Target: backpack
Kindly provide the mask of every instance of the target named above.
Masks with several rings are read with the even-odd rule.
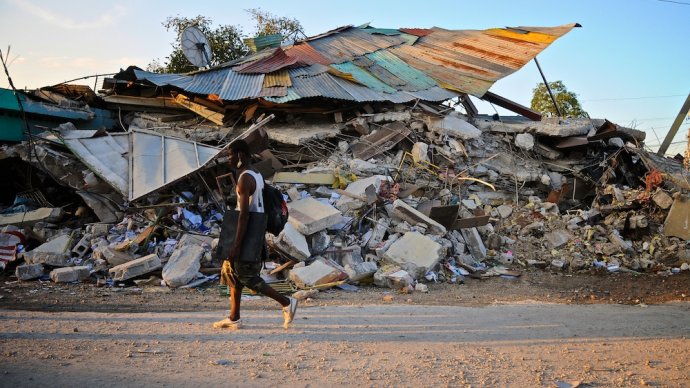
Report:
[[[276,188],[265,183],[262,191],[262,195],[264,204],[264,211],[267,216],[267,226],[266,231],[274,236],[278,236],[287,222],[289,215],[286,201],[285,201],[282,193]]]

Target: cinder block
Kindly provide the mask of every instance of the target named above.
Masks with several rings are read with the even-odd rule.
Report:
[[[79,281],[89,278],[90,272],[88,266],[76,266],[74,267],[70,267],[58,268],[51,271],[50,276],[51,280],[56,283],[63,283]]]
[[[44,266],[40,262],[35,264],[29,264],[18,266],[15,271],[15,274],[19,280],[30,280],[38,278],[44,275]]]
[[[136,277],[153,271],[161,268],[162,264],[160,258],[155,254],[148,255],[114,267],[109,270],[112,277],[115,281],[122,281]]]

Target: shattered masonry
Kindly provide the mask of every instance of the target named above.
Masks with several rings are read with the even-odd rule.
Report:
[[[4,182],[15,182],[0,194],[0,265],[22,281],[87,282],[110,286],[139,284],[191,287],[215,281],[223,258],[215,255],[225,208],[234,205],[234,189],[224,152],[231,140],[245,138],[256,155],[254,167],[286,195],[291,218],[280,236],[267,235],[271,263],[263,275],[286,292],[359,284],[373,284],[411,292],[426,289],[425,282],[462,283],[466,277],[515,276],[530,270],[603,272],[630,271],[669,275],[690,268],[689,171],[678,160],[658,157],[644,149],[644,133],[601,119],[542,118],[536,113],[515,109],[532,118],[478,115],[467,96],[486,97],[491,84],[515,71],[574,26],[468,31],[343,27],[289,46],[271,47],[220,67],[188,74],[153,74],[131,67],[106,80],[99,95],[84,86],[64,85],[20,93],[33,132],[29,141],[12,115],[3,116],[6,138],[0,152]],[[1,90],[0,110],[13,113],[19,108],[11,90]],[[501,50],[511,45],[531,48],[512,58]],[[495,54],[492,60],[475,56],[474,43]]]

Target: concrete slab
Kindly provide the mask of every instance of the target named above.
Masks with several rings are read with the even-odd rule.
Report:
[[[465,120],[459,115],[451,112],[442,119],[432,121],[429,126],[431,130],[442,135],[447,135],[455,138],[459,138],[465,140],[473,139],[478,137],[481,135],[481,131],[476,127]]]
[[[294,226],[299,232],[305,235],[310,235],[325,229],[339,223],[342,218],[340,211],[332,206],[317,200],[311,197],[308,197],[303,199],[288,203],[289,217],[288,222]]]
[[[366,187],[373,185],[378,194],[382,182],[387,180],[392,182],[392,178],[384,175],[375,175],[373,176],[358,180],[349,184],[345,190],[346,191],[356,197],[366,197]],[[364,206],[364,202],[344,195],[336,201],[335,207],[345,213],[349,211],[356,210]]]
[[[32,211],[9,214],[4,214],[0,215],[0,225],[13,225],[30,226],[38,222],[43,222],[54,223],[60,221],[64,215],[64,211],[60,208],[40,208]]]
[[[486,248],[476,228],[469,228],[465,229],[460,230],[470,254],[471,253],[475,260],[479,261],[483,260],[486,256],[487,252]]]
[[[54,238],[31,251],[24,253],[24,259],[27,264],[34,264],[41,263],[58,267],[70,266],[70,249],[72,242],[71,236],[67,234],[62,235]]]
[[[546,242],[547,247],[552,249],[554,248],[558,248],[568,243],[573,237],[568,231],[564,230],[555,230],[544,234],[544,238]]]
[[[304,235],[303,235],[290,223],[286,223],[284,229],[277,238],[267,233],[266,237],[268,241],[274,244],[279,248],[292,257],[297,260],[304,261],[308,259],[311,255],[307,241]]]
[[[408,232],[394,242],[384,254],[384,260],[401,266],[401,268],[409,272],[415,278],[423,277],[426,273],[438,263],[445,253],[442,246],[428,237],[416,232]]]
[[[201,245],[191,244],[178,246],[175,250],[162,270],[162,277],[168,287],[174,288],[183,286],[195,279],[201,266],[201,260],[206,251]]]

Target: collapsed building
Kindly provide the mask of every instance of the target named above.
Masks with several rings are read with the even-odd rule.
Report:
[[[688,269],[690,263],[689,172],[678,161],[653,155],[644,149],[645,133],[601,119],[548,118],[488,91],[493,83],[521,68],[554,41],[578,24],[547,28],[529,27],[491,29],[482,31],[402,28],[344,27],[282,47],[275,39],[254,40],[256,52],[238,60],[189,74],[156,74],[132,66],[105,80],[98,95],[86,87],[63,85],[30,92],[0,93],[6,128],[13,128],[3,140],[15,141],[28,134],[26,141],[2,145],[0,155],[7,185],[0,197],[0,261],[21,280],[46,279],[64,283],[91,279],[101,285],[141,283],[154,274],[168,287],[191,287],[213,280],[223,258],[215,257],[225,208],[233,204],[233,181],[223,152],[234,139],[246,139],[255,155],[255,168],[289,198],[289,222],[279,236],[266,235],[272,261],[263,275],[269,280],[305,290],[365,283],[405,290],[425,290],[424,281],[461,282],[464,277],[517,276],[527,268],[561,271],[628,271],[670,274]],[[516,116],[480,115],[469,96],[480,98],[515,112]]]

